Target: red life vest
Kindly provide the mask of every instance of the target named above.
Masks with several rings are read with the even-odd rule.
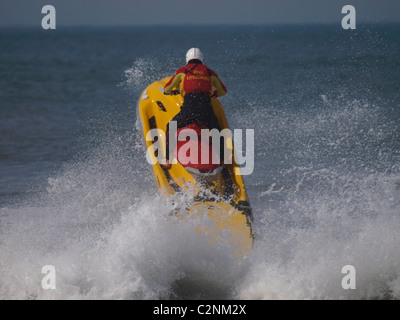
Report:
[[[198,64],[192,63],[194,64],[188,64],[185,69],[185,76],[183,82],[183,89],[185,94],[202,92],[206,93],[210,93],[212,87],[211,76],[211,72],[206,65],[202,64]]]

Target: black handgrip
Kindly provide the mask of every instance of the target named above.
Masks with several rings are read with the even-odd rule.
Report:
[[[164,95],[176,95],[180,94],[180,90],[178,89],[174,90],[173,90],[169,93],[165,93],[164,91]]]

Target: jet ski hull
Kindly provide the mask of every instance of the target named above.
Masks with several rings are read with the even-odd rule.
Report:
[[[138,121],[144,137],[148,153],[147,160],[151,159],[154,174],[158,189],[165,197],[183,193],[193,200],[188,204],[185,210],[188,216],[193,214],[200,215],[206,215],[213,222],[215,227],[207,230],[211,242],[215,244],[220,242],[222,232],[230,235],[230,242],[238,256],[242,257],[248,254],[253,244],[254,236],[252,225],[252,213],[242,176],[240,172],[240,168],[235,161],[234,157],[233,142],[229,136],[225,141],[227,148],[231,150],[230,164],[226,164],[222,170],[214,175],[201,177],[188,171],[180,162],[173,163],[168,170],[157,161],[165,156],[164,152],[166,145],[165,133],[167,125],[172,118],[178,113],[183,102],[183,98],[180,94],[176,95],[164,95],[163,88],[170,78],[165,78],[150,85],[145,89],[139,99],[137,111]],[[229,129],[228,123],[220,101],[216,98],[212,98],[212,105],[219,122],[221,129]],[[150,130],[157,133],[149,135]]]

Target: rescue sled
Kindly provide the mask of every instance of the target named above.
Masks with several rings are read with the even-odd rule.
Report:
[[[210,242],[215,244],[228,242],[237,256],[242,257],[246,256],[252,248],[254,237],[252,226],[252,213],[239,165],[235,162],[232,138],[228,136],[225,140],[225,148],[231,151],[229,160],[219,164],[209,160],[205,165],[199,161],[180,161],[179,150],[184,147],[185,143],[198,143],[198,148],[208,148],[211,159],[215,152],[211,144],[207,145],[199,138],[196,142],[178,141],[176,148],[170,156],[171,165],[168,169],[159,163],[165,156],[165,151],[168,146],[165,133],[167,125],[172,118],[179,112],[183,102],[183,98],[176,89],[172,95],[165,95],[163,88],[170,78],[166,78],[150,85],[144,90],[139,99],[137,109],[137,119],[146,143],[148,162],[152,163],[155,180],[160,191],[165,197],[184,194],[186,199],[190,199],[184,208],[177,208],[171,214],[182,216],[207,216],[212,223],[205,226],[199,226],[199,230],[206,234]],[[212,98],[212,105],[219,122],[221,129],[229,129],[226,117],[220,101],[216,98]],[[180,130],[189,129],[200,134],[200,130],[204,128],[201,123],[194,123]]]

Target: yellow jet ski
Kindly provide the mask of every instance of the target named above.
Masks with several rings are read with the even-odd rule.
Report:
[[[198,165],[194,165],[188,161],[179,161],[179,153],[177,148],[174,152],[175,158],[169,169],[160,164],[165,155],[168,140],[165,133],[167,125],[172,118],[179,112],[183,102],[183,97],[179,94],[179,89],[174,91],[174,95],[165,95],[163,87],[171,78],[167,77],[148,86],[140,96],[137,109],[138,122],[144,136],[147,149],[147,161],[153,165],[153,171],[158,188],[163,195],[167,197],[184,194],[186,199],[190,199],[183,210],[176,209],[172,214],[182,217],[193,216],[206,217],[213,223],[199,226],[198,231],[207,235],[209,243],[218,244],[224,244],[228,243],[238,257],[245,257],[252,248],[254,237],[252,226],[252,212],[239,166],[235,161],[232,138],[227,134],[224,147],[231,151],[229,161],[219,164],[212,163],[208,169]],[[220,124],[221,130],[229,133],[229,128],[225,114],[220,101],[216,98],[212,98],[212,106]],[[189,126],[192,132],[198,132],[202,124],[195,123]],[[179,141],[177,146],[185,144],[187,140]],[[214,150],[210,148],[211,154]]]

